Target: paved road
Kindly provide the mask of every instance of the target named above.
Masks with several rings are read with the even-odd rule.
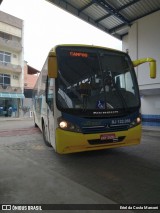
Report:
[[[33,121],[29,119],[27,120],[7,121],[0,122],[0,168],[1,172],[0,179],[0,199],[1,203],[35,203],[39,204],[44,203],[96,203],[103,203],[140,204],[158,204],[160,200],[160,133],[147,131],[143,133],[142,142],[139,146],[128,147],[106,150],[63,155],[56,154],[53,149],[44,145],[41,131],[33,126]]]

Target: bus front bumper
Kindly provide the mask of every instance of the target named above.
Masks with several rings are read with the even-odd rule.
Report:
[[[116,147],[120,147],[139,144],[141,139],[141,132],[142,130],[141,125],[139,125],[126,131],[113,132],[99,133],[91,134],[87,134],[72,132],[63,130],[59,128],[56,129],[56,152],[60,153],[61,154],[78,152],[96,150],[107,149]],[[111,136],[111,139],[105,139],[107,140],[101,139],[105,137],[110,138]],[[112,137],[114,136],[115,138]]]

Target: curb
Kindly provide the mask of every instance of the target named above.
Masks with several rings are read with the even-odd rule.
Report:
[[[0,121],[5,121],[3,122],[8,121],[15,121],[28,120],[33,120],[33,117],[22,117],[18,118],[0,118]]]

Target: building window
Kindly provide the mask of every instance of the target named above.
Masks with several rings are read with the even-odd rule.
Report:
[[[0,74],[0,84],[4,89],[8,87],[6,86],[10,86],[10,75],[4,74]]]
[[[6,52],[2,51],[0,51],[0,62],[4,64],[11,63],[11,53]]]

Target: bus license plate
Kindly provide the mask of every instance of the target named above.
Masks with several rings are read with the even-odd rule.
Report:
[[[116,138],[115,134],[104,134],[100,136],[100,139],[103,140],[111,140]]]

